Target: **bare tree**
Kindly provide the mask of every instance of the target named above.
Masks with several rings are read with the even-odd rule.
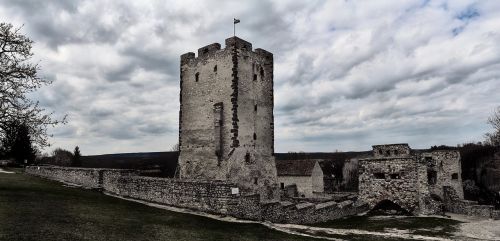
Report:
[[[488,119],[488,124],[490,124],[493,128],[494,129],[492,133],[489,133],[485,134],[486,140],[487,143],[494,146],[500,146],[500,106],[499,106]]]
[[[49,163],[53,165],[64,166],[71,166],[73,157],[73,153],[67,150],[60,148],[56,148],[52,153],[52,158],[53,156],[52,163]]]
[[[20,121],[28,127],[30,135],[34,144],[40,147],[44,147],[49,145],[48,140],[47,128],[65,122],[66,116],[61,120],[56,120],[52,118],[52,113],[46,113],[44,109],[40,107],[38,102],[34,102],[27,97],[27,94],[34,91],[43,86],[52,82],[38,76],[39,64],[34,64],[29,62],[33,55],[32,51],[31,53],[33,41],[19,32],[21,28],[15,28],[10,24],[4,23],[0,23],[0,138],[4,138],[7,127],[13,122]]]

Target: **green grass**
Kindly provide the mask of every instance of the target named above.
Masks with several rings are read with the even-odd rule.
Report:
[[[272,230],[258,224],[244,224],[219,221],[199,216],[179,213],[153,208],[140,204],[110,197],[95,191],[64,187],[59,183],[30,176],[22,174],[0,174],[0,240],[70,240],[74,241],[83,240],[319,240],[286,234]]]

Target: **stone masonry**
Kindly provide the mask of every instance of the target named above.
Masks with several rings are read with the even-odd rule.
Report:
[[[359,169],[359,199],[366,202],[372,209],[377,204],[384,200],[392,201],[411,213],[420,214],[428,214],[443,212],[442,204],[444,187],[451,187],[455,190],[459,197],[463,199],[463,191],[461,179],[460,156],[458,151],[451,150],[423,151],[411,150],[408,144],[393,144],[391,145],[379,145],[373,146],[373,157],[360,160]]]
[[[222,50],[220,44],[216,43],[200,48],[196,58],[194,53],[186,53],[181,56],[180,70],[180,85],[179,146],[180,150],[179,161],[179,175],[181,179],[215,180],[227,181],[237,184],[241,191],[247,193],[258,193],[265,199],[271,200],[278,198],[277,191],[277,181],[274,157],[273,79],[273,55],[262,49],[252,50],[252,44],[237,37],[226,38],[226,46]]]
[[[25,172],[33,175],[59,181],[77,184],[85,188],[98,189],[106,193],[134,199],[221,215],[229,215],[233,217],[251,220],[301,224],[323,222],[367,211],[367,205],[350,200],[338,201],[328,201],[320,203],[312,203],[306,202],[294,203],[287,201],[262,201],[259,194],[246,195],[233,192],[236,186],[225,181],[209,180],[190,180],[184,179],[151,177],[139,176],[137,172],[133,170],[103,169],[89,168],[73,168],[49,166],[27,166]]]

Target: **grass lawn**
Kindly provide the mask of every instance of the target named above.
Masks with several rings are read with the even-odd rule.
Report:
[[[179,213],[153,208],[140,204],[110,197],[95,191],[64,187],[59,183],[23,174],[6,174],[0,173],[0,240],[52,240],[69,240],[73,241],[82,240],[225,240],[319,240],[298,236],[290,235],[269,229],[259,224],[250,224],[230,223],[193,215]]]

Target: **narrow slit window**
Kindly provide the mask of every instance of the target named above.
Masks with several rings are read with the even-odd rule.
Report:
[[[257,138],[256,133],[253,133],[253,139],[256,140]]]
[[[245,161],[247,164],[251,162],[250,158],[250,154],[247,152],[245,156]]]
[[[214,72],[217,72],[217,65],[215,65],[213,69]]]
[[[255,73],[253,76],[253,80],[256,81],[257,79],[257,75]]]
[[[254,184],[257,185],[258,183],[258,178],[254,178]]]
[[[260,69],[260,74],[262,81],[264,77],[264,70],[261,66]]]
[[[390,174],[390,178],[393,179],[401,179],[400,174],[394,173],[395,174]]]
[[[427,173],[428,184],[431,185],[435,185],[437,181],[437,172],[433,170],[428,170]]]
[[[254,105],[254,111],[257,111],[257,105]]]
[[[195,75],[195,81],[198,82],[199,80],[199,73],[198,71]]]

